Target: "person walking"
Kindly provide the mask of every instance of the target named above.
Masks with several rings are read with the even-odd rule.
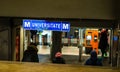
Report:
[[[100,35],[100,39],[98,48],[101,49],[102,55],[103,58],[104,56],[105,55],[107,51],[105,50],[107,50],[109,45],[108,42],[108,29],[106,29],[102,31]]]

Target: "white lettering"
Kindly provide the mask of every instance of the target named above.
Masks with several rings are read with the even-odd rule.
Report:
[[[25,27],[30,27],[30,22],[25,22],[25,26],[24,24]]]
[[[34,23],[32,23],[32,27],[36,27],[36,24]]]
[[[63,24],[62,30],[63,29],[69,29],[69,25],[67,24]]]
[[[46,23],[45,22],[43,27],[46,27]]]
[[[39,26],[37,25],[39,24],[35,24],[35,27]]]
[[[48,22],[46,26],[48,29],[50,26]]]
[[[60,25],[59,23],[57,27],[60,29]]]
[[[45,23],[40,23],[39,26],[41,28],[43,28],[43,24]]]

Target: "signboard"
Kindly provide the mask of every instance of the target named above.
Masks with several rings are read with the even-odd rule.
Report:
[[[113,39],[114,41],[118,41],[118,37],[117,36],[113,36]]]
[[[70,23],[68,22],[51,22],[44,20],[25,20],[27,19],[23,20],[23,28],[26,30],[47,30],[58,31],[62,31],[69,32],[70,30]]]

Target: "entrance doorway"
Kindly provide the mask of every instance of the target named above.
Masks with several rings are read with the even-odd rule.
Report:
[[[87,58],[90,57],[90,52],[95,49],[97,51],[98,55],[98,57],[101,57],[101,52],[99,48],[98,49],[98,44],[99,42],[101,29],[97,28],[80,28],[72,27],[70,30],[70,32],[62,32],[62,46],[63,44],[62,49],[62,54],[65,59],[67,64],[84,64],[84,60],[85,62]],[[51,62],[50,59],[50,52],[52,41],[52,31],[42,30],[44,31],[37,31],[35,38],[33,36],[33,40],[31,40],[30,31],[26,31],[25,29],[25,34],[26,38],[25,36],[26,42],[25,44],[27,47],[26,43],[27,45],[29,41],[31,42],[35,42],[36,40],[38,50],[39,62],[44,62],[42,63]],[[108,33],[109,31],[108,42],[110,46],[111,39],[110,39],[111,34],[111,30],[109,28]],[[107,54],[106,58],[108,59],[107,62],[109,62],[110,52],[110,47],[108,51],[107,50]],[[81,49],[77,46],[81,45],[82,47]],[[78,60],[81,59],[81,62]],[[80,59],[80,55],[81,53],[81,57]]]
[[[90,53],[93,49],[94,50],[96,51],[99,58],[103,58],[101,57],[102,53],[101,51],[98,47],[100,39],[100,34],[102,30],[103,30],[105,29],[95,28],[80,28],[72,27],[70,30],[70,32],[64,33],[63,34],[65,35],[62,35],[62,43],[63,45],[62,52],[64,59],[65,57],[66,63],[71,64],[71,63],[76,64],[84,64],[86,60],[90,57]],[[108,29],[108,41],[109,47],[108,47],[105,55],[104,56],[105,58],[103,59],[106,59],[102,62],[104,62],[104,66],[108,66],[109,64],[111,53],[110,49],[111,50],[110,46],[111,48],[111,29]],[[80,49],[79,47],[80,45]]]

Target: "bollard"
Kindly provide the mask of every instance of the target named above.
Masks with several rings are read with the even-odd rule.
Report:
[[[82,60],[82,50],[83,46],[82,45],[78,45],[79,51],[79,62],[83,61]]]

